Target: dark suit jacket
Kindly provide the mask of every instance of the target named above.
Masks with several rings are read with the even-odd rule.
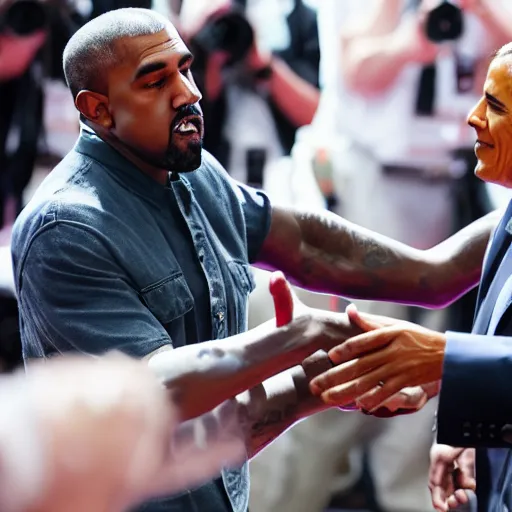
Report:
[[[478,508],[479,512],[495,512],[512,511],[512,465],[511,461],[512,431],[512,400],[509,395],[512,388],[512,224],[512,201],[494,234],[487,251],[477,304],[477,309],[472,334],[466,334],[449,332],[444,367],[438,414],[438,442],[455,446],[477,448],[476,468]]]

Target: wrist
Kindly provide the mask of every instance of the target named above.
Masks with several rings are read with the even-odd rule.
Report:
[[[296,401],[297,405],[295,413],[295,421],[298,421],[312,414],[328,408],[328,406],[318,397],[312,394],[310,390],[309,384],[312,379],[317,376],[332,368],[332,364],[325,351],[319,350],[302,361],[301,365],[294,368],[290,371],[296,395]]]
[[[443,369],[444,363],[444,359],[447,341],[446,333],[436,333],[431,343],[433,351],[433,363],[432,382],[440,382],[442,378]]]

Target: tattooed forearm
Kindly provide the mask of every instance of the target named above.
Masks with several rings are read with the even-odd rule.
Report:
[[[360,249],[362,262],[363,266],[369,269],[377,269],[388,266],[393,266],[400,262],[400,258],[397,257],[396,251],[384,246],[374,239],[354,233],[353,236],[355,243]]]
[[[492,215],[475,222],[443,243],[429,250],[420,250],[358,226],[330,212],[301,212],[293,210],[277,209],[273,213],[271,233],[265,242],[263,262],[286,272],[289,278],[301,286],[316,291],[369,300],[383,300],[432,307],[441,307],[455,300],[478,282],[487,240],[499,216]]]
[[[255,455],[301,419],[314,413],[328,408],[318,397],[312,395],[309,388],[309,383],[311,379],[330,368],[332,364],[324,351],[318,351],[304,360],[301,365],[270,378],[260,385],[238,396],[237,401],[240,413],[240,417],[248,440],[248,450],[251,457]]]
[[[275,440],[278,436],[295,423],[297,416],[297,404],[287,404],[281,409],[274,409],[269,411],[261,418],[253,422],[250,429],[251,444],[253,452],[257,453]]]
[[[308,216],[300,219],[303,241],[299,264],[301,284],[312,289],[356,297],[383,299],[391,298],[391,293],[399,287],[402,279],[410,277],[410,262],[419,260],[413,258],[414,249],[354,225],[338,217],[325,219]]]

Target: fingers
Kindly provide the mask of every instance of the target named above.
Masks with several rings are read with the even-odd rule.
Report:
[[[393,370],[386,365],[376,369],[349,382],[342,383],[337,385],[330,386],[321,392],[321,397],[324,402],[331,405],[345,405],[352,402],[356,402],[362,407],[371,412],[386,400],[395,394],[404,387],[401,377],[396,377],[388,378],[389,372]],[[311,389],[314,394],[318,394],[316,379],[311,384]],[[325,373],[334,372],[339,368],[334,368]],[[336,373],[331,379],[336,383]],[[343,382],[343,378],[339,380]]]
[[[439,462],[431,466],[430,482],[429,486],[431,493],[432,503],[435,509],[439,511],[449,511],[448,498],[454,493],[453,479],[452,481],[453,464],[447,464],[444,462]]]
[[[381,352],[378,352],[368,355],[362,358],[353,360],[331,368],[313,379],[310,384],[311,390],[316,396],[333,388],[351,385],[354,386],[354,382],[368,372],[382,365],[386,359],[386,355]]]
[[[448,498],[447,502],[450,509],[455,509],[462,505],[469,503],[469,496],[465,489],[458,489]]]
[[[402,325],[411,323],[404,320],[373,314],[360,312],[355,305],[352,303],[346,307],[346,312],[351,322],[355,324],[365,331],[369,331],[377,328],[395,325],[399,324]]]
[[[411,412],[420,410],[426,403],[429,398],[421,386],[416,386],[403,389],[382,404],[382,407],[387,408],[390,412],[394,412],[400,409],[411,409]]]
[[[289,323],[293,317],[293,293],[290,286],[282,272],[273,272],[270,278],[269,290],[273,298],[276,317],[276,327],[281,327]]]
[[[380,378],[378,376],[386,374],[383,372],[376,371],[372,383],[376,383],[370,389],[369,391],[359,396],[357,400],[358,406],[373,414],[378,408],[380,408],[394,396],[402,389],[404,385],[401,376],[396,376],[383,381],[384,377]]]
[[[458,470],[456,474],[456,486],[460,488],[474,491],[476,490],[475,467],[475,449],[464,449],[457,459]]]
[[[329,357],[334,364],[340,364],[346,362],[383,347],[389,344],[397,335],[395,327],[390,326],[373,330],[373,331],[364,333],[349,339],[343,343],[331,349],[328,354]]]
[[[362,331],[366,332],[371,331],[378,328],[383,325],[375,321],[370,320],[368,316],[363,318],[360,314],[355,305],[351,303],[347,307],[345,311],[351,323],[359,327]]]
[[[440,486],[436,486],[431,489],[432,504],[435,509],[440,512],[445,512],[449,510],[445,490]]]
[[[446,445],[439,445],[437,444],[432,447],[431,454],[431,464],[429,474],[429,487],[431,492],[432,502],[435,509],[444,512],[454,508],[463,503],[466,503],[467,495],[457,484],[457,479],[460,483],[460,468],[456,468],[456,462],[465,449],[461,448],[456,448]]]
[[[455,473],[454,471],[454,476],[455,484],[457,488],[469,490],[474,491],[476,490],[476,479],[469,475],[459,468]]]

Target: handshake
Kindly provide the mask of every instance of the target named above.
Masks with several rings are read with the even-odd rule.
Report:
[[[309,316],[311,324],[321,324],[320,347],[332,367],[311,379],[309,384],[310,392],[321,399],[324,404],[338,407],[343,410],[356,410],[379,417],[385,417],[416,412],[424,406],[428,400],[439,392],[444,354],[445,339],[444,335],[402,320],[362,313],[352,304],[347,307],[346,315],[311,309],[301,303],[292,290],[282,274],[276,272],[271,279],[270,290],[274,300],[277,326],[283,326],[296,316]],[[351,331],[359,333],[340,341]]]
[[[4,413],[0,419],[0,456],[3,472],[0,482],[0,508],[4,511],[58,512],[67,510],[68,502],[81,503],[83,511],[105,509],[120,511],[151,496],[176,492],[199,484],[219,474],[222,467],[238,465],[258,451],[301,417],[332,406],[384,417],[418,411],[437,391],[443,360],[443,336],[409,323],[360,313],[351,305],[345,314],[312,309],[300,302],[281,273],[271,275],[270,288],[275,308],[276,319],[257,328],[230,338],[154,352],[144,363],[115,352],[100,358],[68,356],[33,364],[26,377],[21,371],[0,381],[0,401]],[[266,432],[261,431],[262,421],[276,405],[269,402],[280,393],[282,398],[293,396],[294,403],[280,402],[285,410],[293,409],[294,415]],[[285,369],[295,383],[294,388],[275,387],[268,394],[266,384],[279,382]],[[70,469],[69,456],[81,462]],[[295,370],[300,370],[301,380],[296,378]],[[86,498],[83,484],[88,481]]]

